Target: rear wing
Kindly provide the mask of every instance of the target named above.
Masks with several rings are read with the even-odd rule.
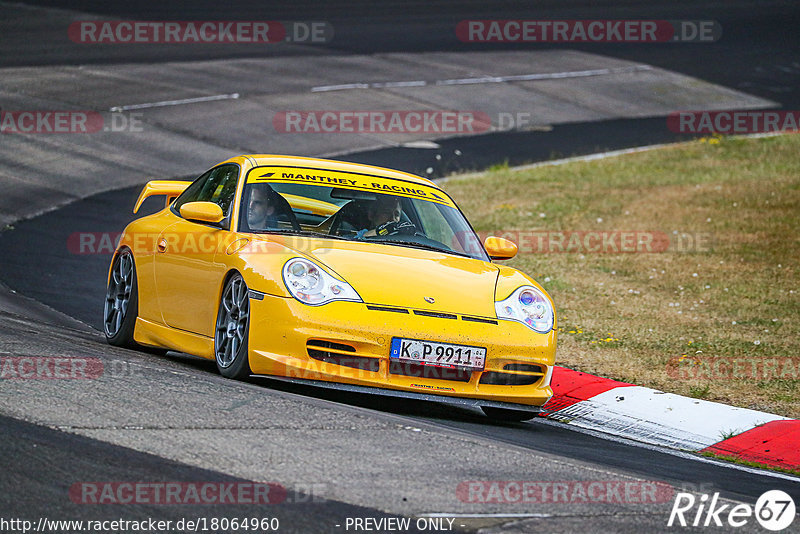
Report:
[[[166,195],[165,207],[169,206],[171,202],[185,190],[193,182],[185,181],[154,180],[148,182],[144,187],[137,200],[133,209],[133,214],[137,213],[145,199],[151,196],[162,195]]]

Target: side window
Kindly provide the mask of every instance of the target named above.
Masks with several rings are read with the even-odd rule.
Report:
[[[239,168],[237,164],[227,164],[215,168],[205,173],[189,186],[174,202],[172,208],[175,213],[180,215],[180,208],[184,203],[198,201],[206,201],[213,202],[219,205],[226,217],[230,216],[238,182]]]
[[[179,216],[180,213],[180,207],[185,203],[192,202],[197,200],[202,189],[209,179],[214,171],[213,169],[208,171],[195,180],[181,195],[179,195],[172,205],[172,211]]]

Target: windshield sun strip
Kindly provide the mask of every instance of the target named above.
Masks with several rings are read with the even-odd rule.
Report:
[[[454,201],[443,191],[431,185],[398,178],[328,169],[317,169],[306,167],[274,166],[262,166],[251,169],[248,173],[245,182],[246,184],[261,183],[288,183],[327,187],[339,187],[379,194],[396,195],[419,199],[455,207]],[[331,174],[324,177],[333,181],[327,182],[295,178],[295,173],[291,177],[277,176],[277,171],[257,176],[257,170],[265,168],[303,170],[323,172]],[[347,183],[347,176],[352,176],[360,179],[369,178],[383,182],[387,185],[402,187],[403,191],[373,187],[361,184]],[[425,194],[413,194],[414,189],[425,191]],[[394,182],[407,183],[407,187],[394,184]],[[334,175],[341,175],[341,178]]]

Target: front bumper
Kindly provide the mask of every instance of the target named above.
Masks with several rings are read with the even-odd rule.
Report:
[[[253,374],[281,376],[292,379],[324,381],[441,396],[541,407],[553,394],[549,384],[555,357],[556,333],[539,334],[516,322],[451,314],[444,317],[417,314],[412,310],[349,302],[334,302],[321,306],[307,306],[293,299],[264,295],[262,299],[251,298],[249,361]],[[392,337],[398,337],[487,347],[486,364],[483,371],[467,371],[401,364],[389,357]]]

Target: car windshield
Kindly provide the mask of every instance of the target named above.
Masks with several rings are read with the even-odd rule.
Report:
[[[288,233],[383,244],[437,251],[488,261],[488,257],[477,236],[451,199],[440,190],[423,184],[326,170],[279,169],[286,172],[274,172],[274,168],[258,167],[250,171],[242,196],[238,228],[241,232],[264,233]]]

